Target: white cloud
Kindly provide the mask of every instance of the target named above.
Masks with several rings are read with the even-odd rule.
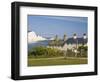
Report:
[[[43,36],[36,35],[36,33],[32,31],[33,32],[28,32],[28,43],[33,43],[34,42],[46,40],[46,38],[41,37]]]

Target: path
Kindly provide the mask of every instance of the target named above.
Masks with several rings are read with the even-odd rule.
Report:
[[[29,58],[29,60],[43,60],[56,59],[61,59],[65,57],[55,57],[53,58],[40,58],[32,59],[34,58]],[[70,59],[88,59],[86,58],[73,57],[66,57],[67,60],[67,58]]]

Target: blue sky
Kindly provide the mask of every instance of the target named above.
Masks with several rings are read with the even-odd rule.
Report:
[[[85,32],[87,35],[88,20],[88,18],[86,17],[79,17],[63,16],[50,16],[34,15],[28,15],[28,30],[33,31],[37,34],[42,36],[45,37],[54,37],[56,35],[60,36],[58,37],[63,37],[64,33],[65,34],[69,37],[72,37],[75,32],[77,34],[77,36],[82,37],[82,36]]]

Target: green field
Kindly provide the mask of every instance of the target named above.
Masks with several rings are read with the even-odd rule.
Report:
[[[80,54],[79,52],[76,56],[74,52],[71,51],[73,50],[67,50],[67,52],[60,50],[52,48],[50,48],[42,46],[37,46],[39,47],[33,47],[28,53],[28,66],[43,66],[58,65],[72,65],[83,64],[87,64],[88,63],[87,59],[88,61],[87,57],[88,59],[87,52],[87,47],[85,50],[85,47],[83,52],[82,50]]]
[[[65,57],[57,57],[53,58],[28,58],[28,66],[44,66],[57,65],[72,65],[83,64],[87,64],[88,63],[87,58],[83,58],[71,57],[63,58]]]

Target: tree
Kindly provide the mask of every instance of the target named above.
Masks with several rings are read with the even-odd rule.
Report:
[[[58,39],[58,35],[55,36],[55,41],[56,41],[60,40]]]
[[[88,47],[86,46],[82,46],[84,45],[78,47],[78,49],[79,53],[80,51],[80,56],[88,57],[87,56]]]
[[[54,41],[54,46],[58,46],[59,44],[59,40],[58,35],[56,35]]]
[[[63,39],[64,43],[67,39],[67,35],[65,34],[64,34]]]

